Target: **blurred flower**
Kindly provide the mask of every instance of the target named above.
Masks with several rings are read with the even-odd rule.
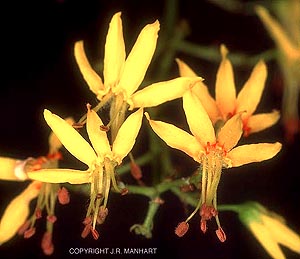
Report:
[[[24,190],[17,196],[12,200],[6,208],[0,222],[0,244],[4,243],[11,239],[18,231],[19,229],[24,223],[27,219],[29,215],[29,208],[30,202],[38,196],[42,183],[37,181],[34,181],[28,185],[25,190]]]
[[[161,138],[171,147],[181,150],[190,156],[197,162],[201,164],[202,181],[201,185],[201,198],[198,205],[195,210],[185,222],[187,222],[200,208],[201,224],[202,232],[206,232],[206,221],[215,216],[218,226],[217,235],[221,241],[225,241],[226,237],[219,223],[217,207],[217,189],[221,176],[222,168],[238,167],[250,163],[263,161],[273,157],[281,150],[281,144],[277,142],[273,144],[264,143],[236,146],[242,134],[242,128],[241,113],[236,114],[227,121],[216,134],[211,121],[203,106],[197,96],[191,91],[187,91],[183,96],[183,106],[189,127],[193,135],[182,130],[171,124],[159,121],[150,120],[149,116],[146,112],[146,116],[149,121],[152,128],[160,138]]]
[[[237,96],[236,95],[236,89],[234,81],[234,75],[232,65],[230,61],[227,57],[228,51],[224,45],[221,45],[222,60],[217,73],[216,82],[216,99],[214,100],[211,96],[206,85],[202,82],[197,82],[198,87],[193,87],[193,92],[199,99],[206,110],[210,118],[214,124],[218,122],[225,122],[236,114],[242,112],[243,130],[245,136],[265,129],[271,126],[277,122],[280,116],[278,111],[274,111],[270,113],[253,114],[255,111],[260,101],[264,88],[267,75],[267,71],[265,63],[263,61],[259,61],[254,68],[249,78]],[[181,76],[192,77],[197,75],[189,66],[179,59],[177,59],[179,70]]]
[[[114,95],[119,97],[119,107],[124,101],[130,105],[130,109],[141,107],[149,107],[158,105],[164,102],[172,100],[181,97],[184,92],[195,82],[201,80],[201,78],[177,78],[172,80],[156,83],[136,92],[143,80],[155,50],[156,46],[159,28],[159,22],[157,21],[144,27],[140,33],[128,57],[126,58],[121,16],[121,12],[118,12],[112,17],[106,39],[105,50],[103,75],[104,83],[100,77],[90,64],[84,50],[83,41],[79,41],[75,43],[74,52],[77,63],[82,74],[90,89],[104,105]]]
[[[282,108],[283,122],[285,126],[287,139],[292,140],[294,135],[299,131],[299,105],[300,83],[300,2],[296,0],[296,1],[291,0],[289,1],[275,1],[271,4],[281,21],[281,24],[270,15],[269,11],[262,6],[257,5],[256,10],[257,14],[277,46],[278,52],[278,62],[283,75],[284,85],[284,92],[282,102]]]
[[[91,183],[91,189],[90,202],[84,222],[86,226],[81,236],[85,237],[91,231],[94,238],[97,239],[99,235],[95,228],[97,221],[99,224],[103,223],[108,212],[106,207],[111,183],[116,191],[123,192],[118,186],[115,176],[114,168],[121,163],[123,158],[129,153],[133,146],[141,125],[143,114],[143,109],[141,108],[129,116],[124,122],[119,130],[111,148],[105,129],[101,120],[95,111],[91,110],[88,104],[87,123],[87,130],[92,146],[70,125],[58,116],[52,113],[48,110],[44,110],[44,116],[47,123],[62,143],[69,151],[74,156],[88,166],[88,169],[83,171],[79,170],[65,169],[43,169],[27,173],[29,177],[36,180],[52,183],[61,183],[68,182],[72,184],[76,184]]]
[[[29,238],[35,234],[35,227],[34,227],[36,220],[42,217],[42,212],[45,207],[47,213],[47,234],[52,235],[53,224],[56,220],[55,211],[55,202],[57,197],[65,202],[63,204],[68,204],[66,189],[61,187],[57,184],[51,184],[38,181],[32,181],[24,190],[9,203],[5,210],[0,222],[0,244],[8,241],[17,233],[24,236],[24,238]],[[58,168],[58,161],[62,158],[58,150],[62,147],[61,143],[52,131],[48,139],[49,143],[49,150],[47,156],[41,156],[37,158],[33,158],[31,157],[24,160],[19,160],[11,158],[1,157],[0,160],[0,179],[2,180],[19,181],[30,180],[27,173],[31,171],[38,170],[44,168]],[[45,254],[49,254],[53,253],[54,247],[51,241],[51,250],[50,247],[50,242],[48,242],[49,246],[45,249],[46,246],[42,247]],[[37,199],[34,213],[29,218],[30,208],[30,204],[33,199]],[[74,122],[72,118],[67,118],[66,123],[71,124]],[[59,198],[64,195],[64,199]]]
[[[245,224],[255,237],[269,254],[272,258],[277,259],[282,259],[286,258],[283,253],[279,245],[282,245],[286,247],[299,254],[300,254],[300,236],[287,226],[283,218],[275,213],[269,211],[264,207],[258,203],[254,202],[248,202],[244,204],[239,206],[240,208],[238,211],[240,220]]]

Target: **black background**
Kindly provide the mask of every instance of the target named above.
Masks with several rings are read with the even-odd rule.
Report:
[[[123,1],[108,1],[59,0],[55,1],[12,1],[1,3],[1,66],[0,109],[1,113],[0,136],[0,155],[21,158],[47,154],[49,128],[44,122],[42,115],[43,108],[47,108],[63,117],[74,115],[77,119],[84,113],[86,102],[96,103],[95,97],[90,93],[79,72],[73,56],[73,43],[81,38],[85,40],[91,62],[102,60],[107,27],[111,17],[116,11],[122,11],[122,16],[126,45],[129,50],[141,28],[147,23],[159,20],[163,32],[164,24],[164,1],[133,0]],[[94,248],[118,248],[157,247],[157,254],[144,258],[206,258],[210,259],[223,258],[269,258],[262,247],[239,221],[235,214],[226,212],[220,214],[223,227],[227,234],[227,242],[220,243],[214,233],[213,224],[205,236],[200,231],[197,217],[191,220],[189,232],[182,238],[174,236],[174,227],[185,218],[184,208],[177,198],[166,192],[163,197],[165,202],[156,216],[152,239],[147,239],[129,232],[130,225],[142,222],[149,200],[135,195],[120,196],[115,194],[110,195],[109,208],[110,212],[105,224],[101,227],[99,241],[94,241],[90,236],[83,240],[80,236],[88,198],[71,191],[71,204],[57,207],[58,220],[55,225],[53,241],[55,246],[55,253],[48,258],[114,258],[107,255],[69,255],[69,249],[73,247]],[[287,143],[284,138],[283,124],[279,123],[270,129],[249,138],[249,142],[272,142],[279,141],[284,144],[281,152],[273,160],[224,171],[219,188],[219,203],[237,203],[249,200],[256,200],[285,217],[292,228],[300,233],[299,186],[299,134],[292,143]],[[203,45],[218,46],[222,43],[226,44],[230,51],[248,54],[258,54],[274,45],[256,16],[230,13],[205,1],[179,1],[178,20],[184,19],[189,23],[191,32],[187,37],[189,41]],[[0,247],[0,258],[46,258],[40,250],[40,239],[43,233],[44,225],[40,222],[35,236],[27,240],[17,236]],[[268,111],[281,108],[280,76],[277,64],[273,61],[267,63],[269,72],[265,91],[258,111]],[[218,63],[205,61],[179,52],[177,56],[187,61],[205,80],[213,91]],[[9,201],[25,187],[24,183],[12,183],[2,181],[0,187],[0,209],[1,215]],[[240,88],[251,72],[252,66],[234,66],[236,85]],[[186,164],[192,168],[198,166],[178,151],[174,151],[174,164]],[[186,123],[171,104],[169,108],[169,116],[178,121],[177,125]],[[164,79],[178,75],[175,61],[170,72]],[[287,258],[298,258],[298,256],[287,249],[283,248]],[[149,67],[150,74],[155,68],[155,62]],[[125,258],[141,258],[132,255]],[[177,99],[175,105],[181,104]],[[137,150],[142,144],[138,142]]]

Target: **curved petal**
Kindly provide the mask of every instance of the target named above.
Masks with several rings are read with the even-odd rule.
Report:
[[[202,82],[197,82],[193,88],[191,89],[192,93],[196,95],[200,101],[206,111],[212,122],[214,125],[218,120],[222,119],[221,113],[218,108],[216,102],[210,94],[206,85]]]
[[[178,58],[176,58],[176,61],[179,69],[179,73],[181,77],[197,77],[198,75],[184,62]]]
[[[84,49],[83,41],[79,41],[75,43],[74,50],[75,60],[76,58],[77,63],[85,81],[86,81],[91,91],[98,96],[102,97],[103,95],[107,93],[107,88],[106,90],[101,78],[92,67],[89,62],[86,56]]]
[[[35,181],[28,185],[26,189],[12,200],[6,208],[0,222],[0,245],[10,240],[17,232],[20,227],[24,224],[26,220],[29,215],[30,209],[29,207],[31,200],[37,197],[39,193],[41,186],[40,182]]]
[[[248,80],[237,96],[237,108],[236,112],[246,111],[246,115],[247,117],[252,115],[256,109],[259,103],[264,89],[265,83],[267,76],[267,70],[266,65],[263,61],[259,61],[254,68]]]
[[[195,84],[191,91],[198,97],[213,123],[214,124],[217,120],[221,119],[221,115],[219,110],[214,99],[210,94],[206,85],[201,81],[200,81]],[[192,77],[197,75],[188,65],[181,60],[177,58],[176,61],[178,65],[179,69],[180,76]]]
[[[45,109],[44,112],[44,117],[47,123],[68,151],[78,159],[87,165],[91,165],[96,158],[97,157],[94,151],[88,142],[70,125],[64,120],[58,116]]]
[[[89,171],[85,171],[68,169],[43,169],[39,170],[28,172],[28,175],[30,179],[37,180],[42,182],[53,183],[61,183],[80,184],[89,183],[90,181],[90,176]]]
[[[255,9],[257,14],[273,39],[282,52],[288,57],[292,59],[299,58],[300,54],[299,49],[298,49],[294,46],[286,33],[282,27],[276,20],[272,18],[268,10],[266,9],[262,6],[258,5]]]
[[[113,91],[117,94],[121,91],[124,95],[125,100],[131,96],[133,92],[135,92],[143,80],[155,50],[156,46],[159,28],[159,22],[157,21],[152,24],[149,24],[144,27],[140,33],[130,53],[125,62],[124,69],[120,79],[120,81],[116,88]]]
[[[243,165],[254,162],[260,162],[269,159],[273,158],[281,149],[282,145],[278,142],[274,143],[264,143],[245,145],[239,146],[233,149],[228,153],[228,157],[231,161],[231,166],[234,167],[242,166]]]
[[[48,139],[49,149],[49,154],[53,154],[58,152],[61,147],[62,149],[62,144],[61,142],[53,132],[51,132]],[[71,125],[72,125],[76,122],[70,117],[66,118],[65,121]]]
[[[201,153],[204,153],[204,149],[201,145],[196,139],[196,138],[183,130],[171,124],[160,121],[155,121],[150,119],[149,115],[146,112],[145,115],[149,121],[150,125],[156,134],[171,147],[182,151],[191,157],[196,161],[200,163],[201,161],[200,156],[201,158]]]
[[[214,143],[216,142],[215,134],[213,126],[211,121],[207,113],[203,107],[200,101],[191,91],[187,91],[183,96],[183,106],[189,127],[191,131],[196,138],[203,147],[207,146],[207,142]]]
[[[225,123],[225,124],[220,130],[217,135],[217,139],[220,145],[222,145],[226,151],[232,150],[231,149],[235,146],[236,146],[242,135],[243,131],[243,125],[241,117],[241,113],[239,113],[234,116]]]
[[[191,77],[180,77],[175,79],[167,81],[152,84],[136,92],[132,96],[128,101],[130,105],[130,109],[141,107],[151,107],[156,106],[165,102],[170,101],[182,97],[185,92],[189,89],[193,87],[194,84],[203,79],[199,77],[189,78]]]
[[[249,228],[254,235],[264,248],[269,254],[272,258],[280,259],[284,259],[286,258],[283,254],[278,244],[274,239],[272,235],[272,234],[267,227],[260,223],[255,221],[253,221],[249,224]]]
[[[121,12],[118,12],[112,17],[106,39],[105,47],[104,66],[103,74],[104,78],[104,83],[106,87],[111,88],[115,86],[118,82],[120,78],[120,75],[123,69],[125,61],[126,54],[125,49],[125,45],[123,35],[122,23],[121,16]]]
[[[124,122],[120,128],[114,141],[112,150],[115,159],[118,163],[119,164],[121,163],[123,158],[129,153],[134,145],[142,123],[143,112],[143,108],[141,108],[135,112],[128,117]]]
[[[270,113],[265,113],[254,115],[250,117],[249,118],[247,122],[247,128],[249,128],[249,133],[253,133],[261,131],[272,126],[279,120],[280,116],[280,115],[279,111],[276,110]]]
[[[287,247],[293,251],[299,254],[300,252],[300,236],[291,229],[289,227],[279,220],[272,217],[270,217],[266,215],[261,215],[264,225],[268,228],[274,239],[279,243]]]
[[[234,114],[236,105],[236,92],[234,80],[234,75],[232,65],[230,61],[227,58],[228,51],[224,45],[221,45],[222,60],[219,67],[216,78],[216,86],[215,90],[216,94],[216,102],[219,109],[222,114],[224,120],[226,120],[230,115]]]
[[[103,130],[101,130],[101,126],[103,126],[103,122],[94,110],[92,110],[88,107],[87,119],[87,123],[86,125],[89,138],[98,156],[104,159],[105,155],[110,154],[111,154],[111,150],[109,142],[107,137],[107,133]]]

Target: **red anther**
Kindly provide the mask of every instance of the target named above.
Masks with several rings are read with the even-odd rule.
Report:
[[[99,234],[97,230],[93,228],[91,228],[91,232],[94,239],[97,240],[99,238]]]
[[[73,122],[72,127],[77,130],[83,128],[84,124],[82,123],[74,123]]]
[[[40,208],[36,208],[35,211],[35,215],[36,219],[40,219],[42,216],[42,210]]]
[[[63,187],[59,189],[57,194],[58,196],[58,200],[60,204],[64,205],[69,203],[70,202],[70,198],[68,190],[64,187]]]
[[[82,223],[85,225],[87,225],[91,224],[92,220],[90,216],[88,217],[86,217]]]
[[[48,231],[46,232],[45,232],[42,238],[41,245],[41,247],[46,255],[47,254],[53,250],[50,248],[53,248],[52,237],[52,233]]]
[[[100,125],[100,130],[105,131],[105,132],[109,131],[110,128],[108,127],[110,126]]]
[[[32,237],[35,233],[36,229],[34,227],[30,227],[29,229],[24,232],[24,238],[28,239],[28,238]]]
[[[58,218],[54,215],[49,215],[48,214],[47,219],[50,223],[55,223],[57,219]]]
[[[87,226],[86,224],[81,234],[82,239],[83,238],[86,238],[87,236],[90,232],[92,227],[91,228],[91,224],[87,224]]]
[[[44,233],[41,243],[41,247],[45,255],[49,255],[53,254],[54,250],[54,246],[52,242],[52,233],[47,231],[47,232]]]
[[[200,223],[200,227],[201,231],[205,234],[207,230],[207,227],[206,220],[201,220]]]
[[[134,179],[139,180],[142,178],[142,172],[139,166],[139,165],[134,162],[132,162],[130,163],[131,175],[132,175]]]
[[[221,242],[225,242],[226,240],[226,235],[222,228],[220,227],[215,231],[218,238]]]
[[[127,188],[123,188],[122,190],[121,188],[121,194],[122,196],[128,194],[129,190]]]
[[[62,155],[61,152],[54,152],[56,153],[48,154],[47,157],[49,160],[61,160],[62,159]]]
[[[175,230],[175,234],[179,237],[180,237],[184,236],[187,232],[189,228],[189,224],[187,222],[183,221],[184,222],[179,223]]]
[[[23,225],[22,224],[20,228],[19,228],[17,233],[19,234],[17,235],[23,235],[25,232],[29,227],[31,223],[31,222],[30,220],[26,220]]]
[[[52,255],[54,251],[54,245],[52,244],[53,245],[46,247],[48,248],[43,249],[44,254],[47,255]]]
[[[200,209],[200,215],[202,220],[209,220],[213,217],[215,217],[218,213],[218,212],[214,207],[209,205],[203,204]]]
[[[97,223],[99,224],[103,224],[108,214],[108,209],[103,207],[102,205],[99,209],[99,210],[97,218]]]

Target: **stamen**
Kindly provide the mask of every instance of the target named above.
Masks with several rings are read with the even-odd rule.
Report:
[[[226,235],[222,228],[220,227],[216,230],[216,234],[218,238],[221,242],[225,242],[226,240]]]
[[[179,223],[175,230],[175,234],[179,237],[180,237],[184,236],[187,232],[189,228],[189,224],[187,222],[183,221],[184,222]]]
[[[99,234],[97,230],[93,228],[91,228],[91,232],[94,239],[97,240],[99,238]]]
[[[30,227],[29,229],[24,232],[24,238],[27,239],[31,237],[35,234],[36,230],[35,227]]]
[[[23,225],[19,228],[17,233],[19,234],[17,235],[23,235],[25,232],[29,227],[31,223],[31,221],[30,220],[26,220]]]
[[[97,223],[99,224],[103,224],[108,214],[108,209],[103,207],[104,206],[101,206],[98,213],[97,219]]]
[[[86,224],[81,234],[81,236],[82,238],[86,238],[90,232],[92,228],[91,226],[91,222],[90,224]]]
[[[55,215],[48,215],[47,218],[48,221],[53,224],[54,223],[56,222],[57,218]]]
[[[59,203],[63,205],[68,204],[70,202],[70,198],[68,190],[64,187],[62,187],[58,190],[57,194]]]
[[[52,242],[52,233],[48,231],[44,233],[41,243],[41,247],[44,253],[44,254],[48,255],[51,255],[52,254],[54,250],[54,246]]]

